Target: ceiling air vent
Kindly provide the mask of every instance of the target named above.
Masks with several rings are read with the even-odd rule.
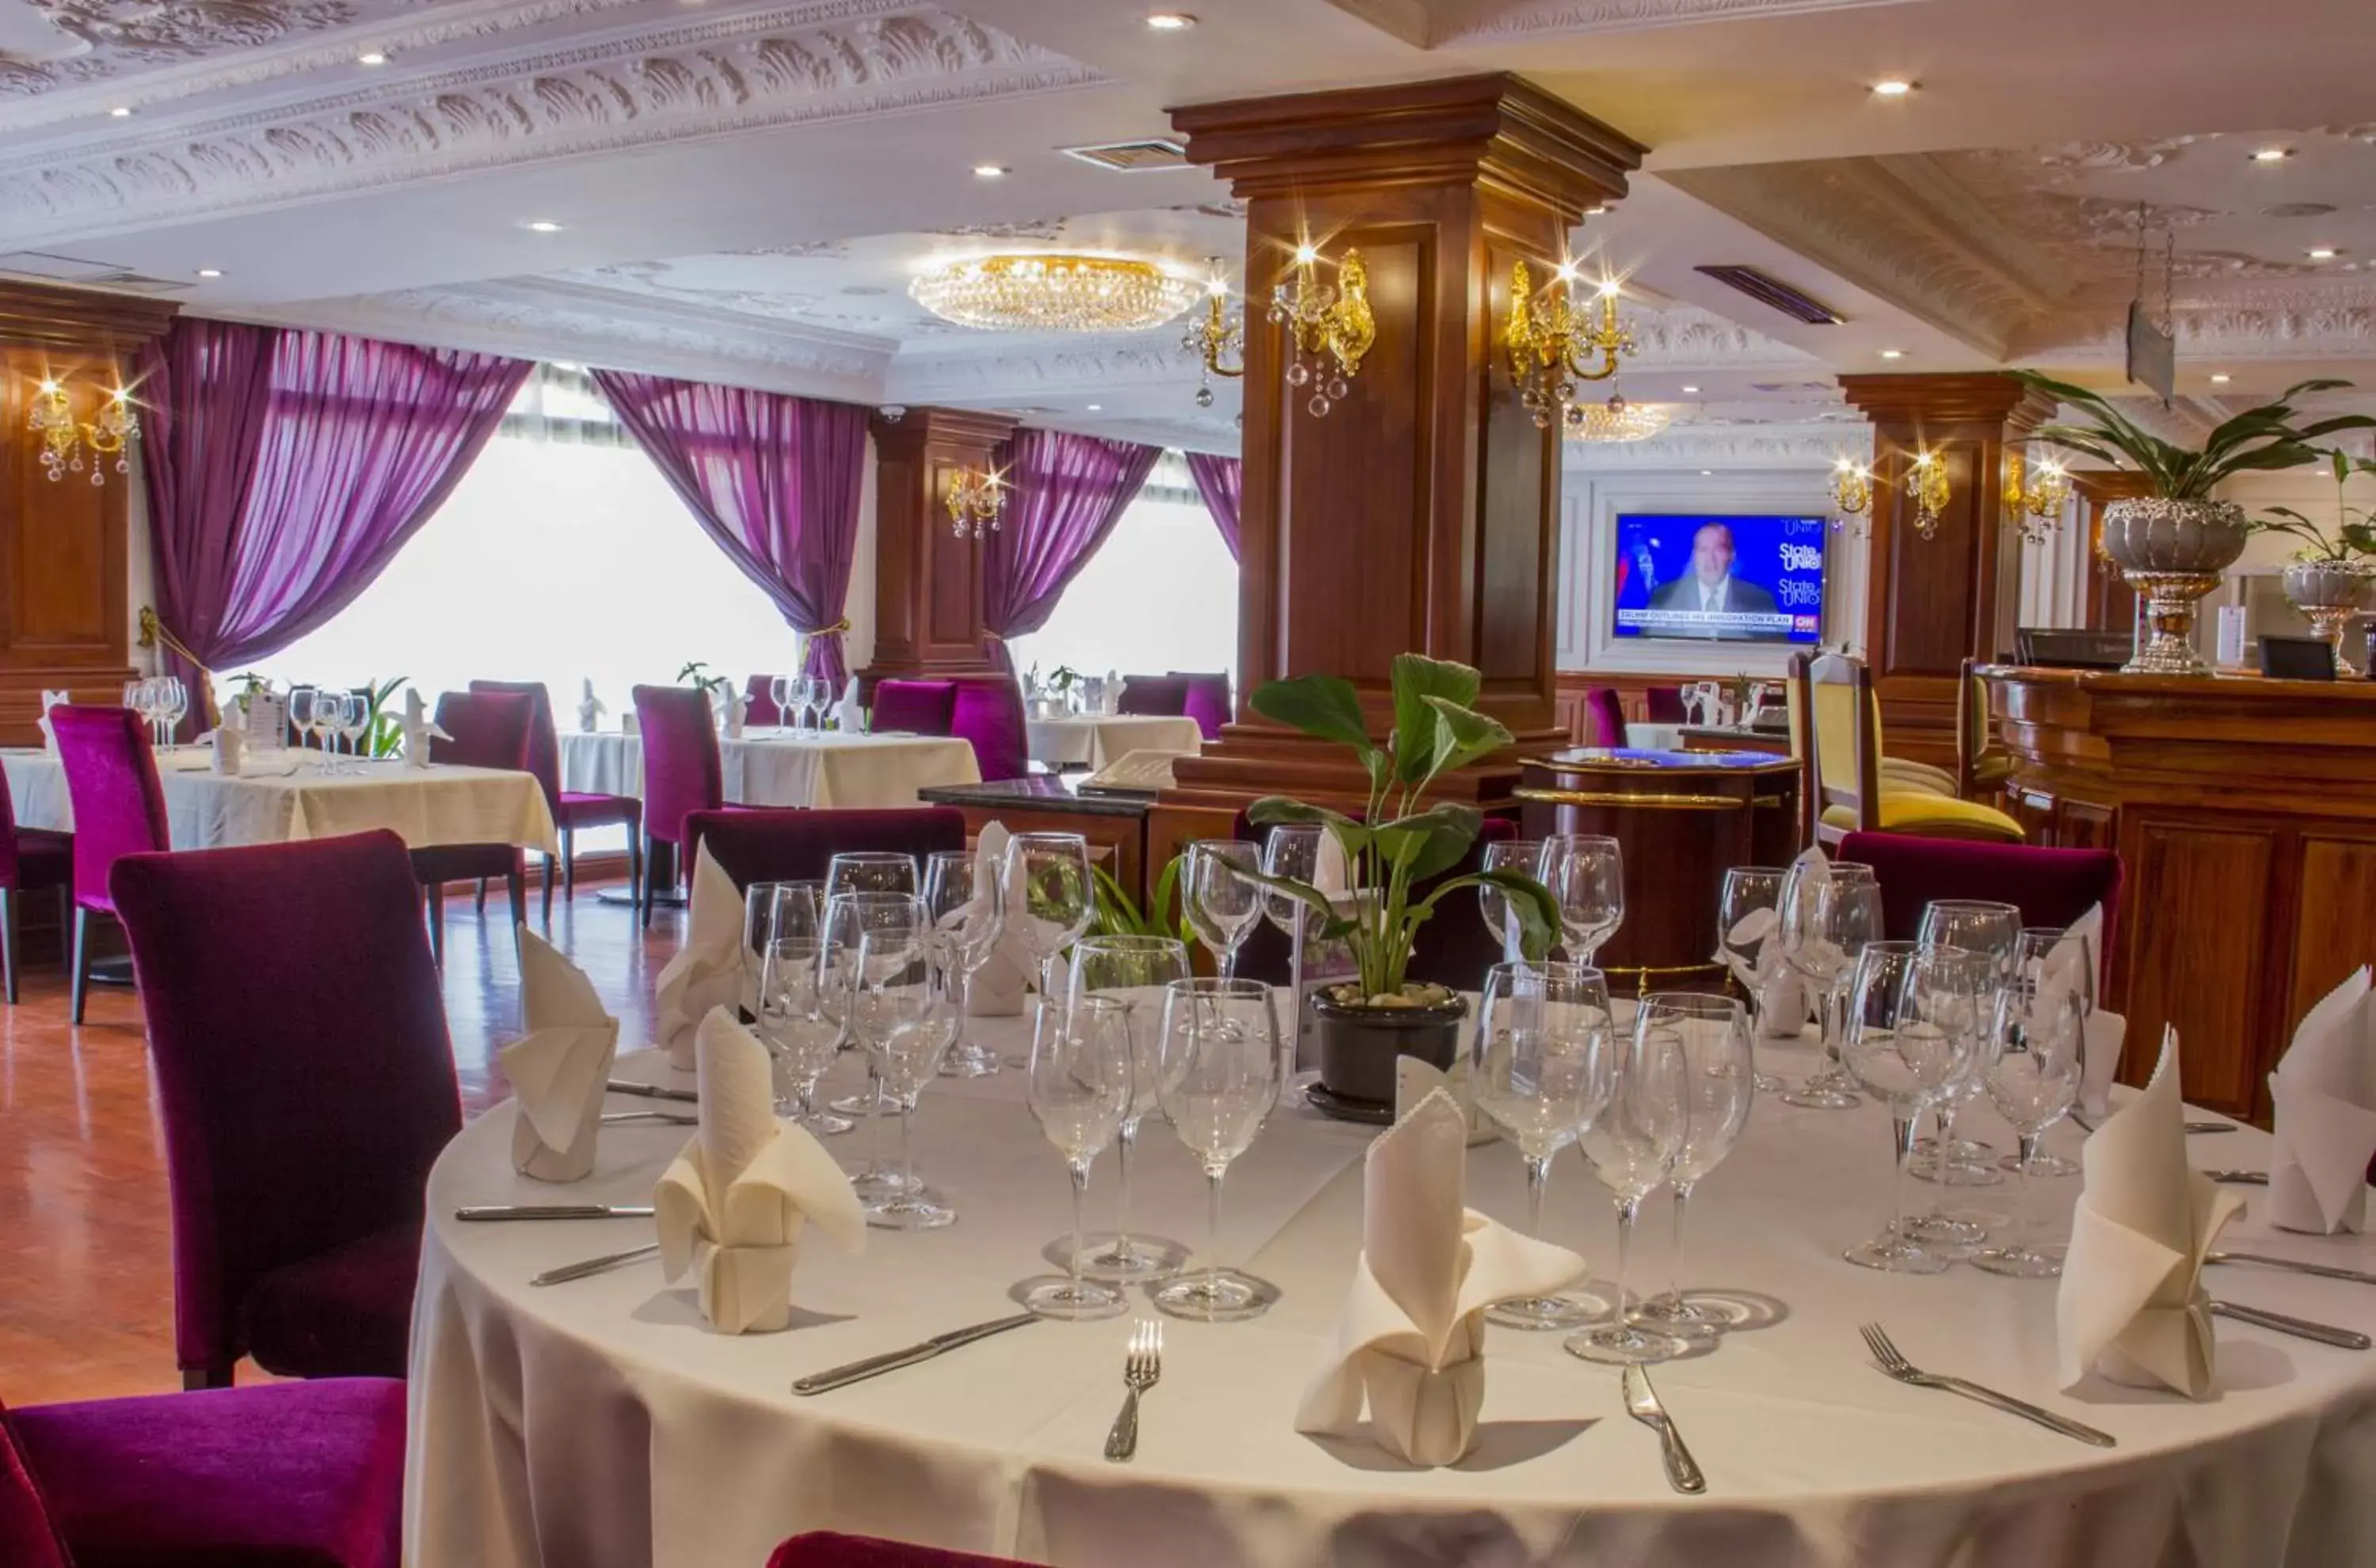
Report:
[[[1701,266],[1694,269],[1800,322],[1810,325],[1832,325],[1841,323],[1845,318],[1818,302],[1752,267],[1734,265],[1730,266]]]
[[[1065,155],[1093,165],[1116,172],[1135,172],[1187,167],[1183,143],[1165,138],[1147,138],[1061,148]]]

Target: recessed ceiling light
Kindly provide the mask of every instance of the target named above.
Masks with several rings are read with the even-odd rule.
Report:
[[[528,221],[525,226],[532,232],[540,233],[552,233],[560,232],[563,228],[562,224],[556,221],[548,220],[537,220]]]
[[[1904,357],[1904,351],[1900,350],[1884,348],[1879,351],[1879,357],[1884,360],[1895,361]]]
[[[1160,11],[1147,14],[1145,24],[1149,30],[1160,32],[1177,32],[1185,30],[1196,25],[1197,18],[1188,13],[1172,11]]]
[[[2208,378],[2213,384],[2221,385],[2228,384],[2231,380],[2231,376],[2225,373],[2213,373]]]
[[[1883,78],[1869,84],[1871,92],[1876,96],[1890,98],[1905,97],[1916,90],[1919,84],[1910,79],[1903,78]]]
[[[977,178],[987,179],[995,179],[1003,177],[1011,172],[1010,167],[985,163],[973,166],[972,172]]]
[[[1605,215],[1607,211],[1606,204],[1590,207],[1585,210],[1584,217],[1593,217]]]
[[[1704,469],[1699,470],[1701,477],[1712,477],[1714,470]]]
[[[201,267],[196,269],[196,275],[201,279],[220,279],[224,275],[221,269],[213,267]]]
[[[1702,389],[1696,385],[1685,385],[1681,389],[1683,394],[1697,394]]]
[[[109,109],[108,113],[111,117],[124,118],[131,116],[134,113],[133,109],[128,106],[118,105]]]
[[[2314,261],[2323,261],[2334,259],[2339,253],[2334,247],[2315,247],[2307,251],[2308,257]]]
[[[369,50],[358,54],[357,63],[364,66],[380,66],[388,64],[389,55],[384,51],[378,50]]]
[[[1098,403],[1090,403],[1086,405],[1087,411],[1101,411],[1102,405]]]
[[[2292,148],[2280,147],[2267,147],[2256,149],[2250,154],[2251,160],[2261,164],[2273,164],[2284,161],[2292,156]]]

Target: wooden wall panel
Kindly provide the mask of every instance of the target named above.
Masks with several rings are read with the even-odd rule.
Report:
[[[2263,957],[2269,939],[2270,892],[2279,850],[2276,833],[2267,828],[2230,828],[2202,822],[2155,820],[2131,823],[2124,857],[2144,897],[2132,899],[2123,929],[2132,982],[2117,1005],[2134,1020],[2168,1020],[2179,1031],[2182,1083],[2189,1100],[2244,1114],[2255,1104],[2257,1051],[2248,1049],[2263,1007]],[[2134,1082],[2150,1073],[2160,1046],[2159,1030],[2132,1028],[2124,1055],[2124,1073]],[[2156,912],[2175,909],[2223,911],[2218,921],[2156,919]]]

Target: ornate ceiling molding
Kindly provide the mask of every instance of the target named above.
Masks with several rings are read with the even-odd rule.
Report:
[[[1189,416],[1191,389],[1200,383],[1200,362],[1168,331],[988,350],[952,350],[940,343],[906,345],[892,363],[887,385],[888,395],[910,403],[1006,401],[1029,401],[1043,395],[1169,387],[1180,388],[1183,418]]]
[[[1563,443],[1563,467],[1567,471],[1584,473],[1678,469],[1828,470],[1843,457],[1869,460],[1872,449],[1871,426],[1861,420],[1751,425],[1717,423],[1671,426],[1660,435],[1644,441],[1625,443]]]
[[[2360,279],[2341,286],[2257,289],[2230,295],[2213,303],[2180,305],[2172,312],[2180,359],[2246,362],[2256,361],[2367,360],[2376,340],[2376,279]],[[2110,310],[2061,315],[2041,325],[2018,346],[2023,357],[2049,362],[2121,362],[2124,335],[2120,313]]]
[[[1637,352],[1629,358],[1628,363],[1638,369],[1809,368],[1821,364],[1817,357],[1704,309],[1677,305],[1656,311],[1630,311],[1624,320],[1637,345]]]
[[[1339,8],[1416,47],[1435,48],[1524,39],[1650,30],[1695,23],[1764,18],[1914,3],[1919,0],[1331,0]]]
[[[481,170],[677,141],[1103,85],[1101,73],[959,17],[928,7],[819,23],[814,5],[615,38],[191,125],[163,124],[73,156],[38,150],[0,158],[0,226],[20,244],[55,243],[140,226]]]

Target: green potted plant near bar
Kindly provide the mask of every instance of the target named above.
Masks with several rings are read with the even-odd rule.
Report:
[[[1259,799],[1248,811],[1254,825],[1320,824],[1342,852],[1351,886],[1340,895],[1295,879],[1253,873],[1257,881],[1298,898],[1317,912],[1320,940],[1342,942],[1350,952],[1359,977],[1313,994],[1322,1086],[1334,1104],[1350,1113],[1392,1111],[1396,1058],[1410,1054],[1448,1069],[1454,1061],[1465,1003],[1450,990],[1405,980],[1416,932],[1449,894],[1490,884],[1503,889],[1519,928],[1522,951],[1538,961],[1547,953],[1559,927],[1559,910],[1548,889],[1522,873],[1497,869],[1448,878],[1416,898],[1414,888],[1458,865],[1479,836],[1483,817],[1475,807],[1447,801],[1422,807],[1423,797],[1440,777],[1512,742],[1509,731],[1472,707],[1481,683],[1476,669],[1408,653],[1393,661],[1394,727],[1383,746],[1371,739],[1355,688],[1337,676],[1310,675],[1269,683],[1253,694],[1252,707],[1264,718],[1351,749],[1369,781],[1367,807],[1360,817],[1283,797]]]
[[[2376,472],[2376,463],[2332,451],[2325,453],[2336,487],[2336,517],[2333,531],[2293,507],[2269,506],[2266,516],[2248,525],[2252,532],[2284,533],[2305,542],[2283,569],[2282,583],[2287,598],[2334,649],[2337,674],[2350,679],[2366,673],[2346,652],[2345,633],[2376,599],[2376,513],[2345,503],[2345,485],[2353,472]]]

